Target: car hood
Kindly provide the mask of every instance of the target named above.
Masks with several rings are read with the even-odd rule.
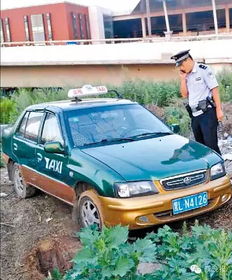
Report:
[[[167,136],[145,139],[137,141],[120,143],[86,148],[82,149],[83,152],[100,161],[112,168],[123,177],[126,181],[141,180],[150,180],[159,179],[180,174],[208,168],[219,161],[220,161],[220,157],[210,149],[194,141],[189,140],[179,135],[172,134]]]

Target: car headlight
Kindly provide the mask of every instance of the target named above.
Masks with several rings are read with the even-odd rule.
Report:
[[[120,183],[116,183],[115,186],[116,192],[119,197],[125,198],[132,197],[150,195],[159,193],[153,182],[151,181],[138,181],[136,182]]]
[[[226,174],[224,164],[220,162],[221,163],[218,163],[211,167],[210,172],[211,176],[211,180],[213,180],[221,177],[225,175]]]

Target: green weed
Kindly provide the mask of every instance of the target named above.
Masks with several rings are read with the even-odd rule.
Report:
[[[103,232],[89,228],[83,229],[79,235],[83,247],[73,259],[73,268],[65,273],[64,277],[56,273],[60,278],[48,278],[54,280],[156,280],[232,280],[232,232],[218,229],[213,229],[208,226],[200,226],[197,224],[188,231],[186,224],[183,228],[182,234],[175,232],[168,226],[159,229],[157,233],[150,233],[143,239],[138,239],[133,243],[128,243],[128,228],[119,226],[111,228],[103,228]],[[140,262],[153,263],[158,263],[159,265],[157,269],[151,273],[143,275],[139,274],[137,269]]]

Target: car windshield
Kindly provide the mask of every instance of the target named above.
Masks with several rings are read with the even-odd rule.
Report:
[[[82,147],[97,144],[104,144],[122,141],[134,141],[143,139],[145,137],[153,137],[166,135],[172,133],[166,125],[150,112],[138,104],[128,104],[124,105],[115,105],[99,107],[79,109],[65,112],[65,116],[74,146]]]

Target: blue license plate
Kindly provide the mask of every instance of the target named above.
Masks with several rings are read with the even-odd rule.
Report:
[[[200,193],[188,196],[173,200],[172,202],[173,212],[174,215],[179,214],[183,212],[189,211],[195,209],[203,207],[208,205],[208,193],[206,192],[202,192]]]

